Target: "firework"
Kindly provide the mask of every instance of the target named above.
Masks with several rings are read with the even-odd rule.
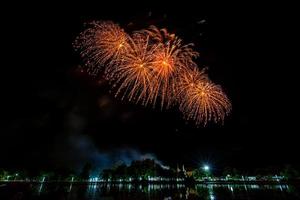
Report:
[[[153,60],[153,56],[156,50],[157,45],[149,45],[149,38],[139,34],[135,34],[128,42],[129,46],[128,50],[126,54],[122,56],[116,67],[107,70],[106,78],[112,83],[113,87],[117,89],[115,96],[122,94],[122,99],[127,98],[131,101],[138,103],[138,102],[142,102],[143,105],[147,105],[149,103],[153,103],[153,89],[156,82],[153,77],[152,68]]]
[[[85,62],[88,68],[88,72],[93,75],[96,75],[105,64],[107,69],[109,67],[114,67],[116,62],[118,62],[121,56],[127,52],[128,46],[128,35],[116,24],[110,21],[95,21],[88,24],[89,28],[82,32],[76,40],[74,44],[75,49],[80,50],[81,55]]]
[[[194,67],[196,68],[189,69],[180,74],[180,76],[178,80],[177,89],[177,95],[178,99],[182,99],[182,97],[185,97],[188,90],[189,91],[193,86],[194,88],[195,83],[206,82],[210,81],[206,73],[205,74],[205,70],[201,70],[201,72],[198,68]]]
[[[171,41],[175,39],[175,34],[172,34],[167,31],[167,29],[163,28],[164,29],[160,29],[153,25],[150,25],[148,29],[144,29],[137,32],[139,32],[148,35],[155,41],[161,43],[163,43]]]
[[[146,35],[152,40],[152,43],[158,44],[158,48],[157,48],[153,55],[153,61],[151,66],[154,79],[156,83],[153,88],[153,98],[155,103],[157,98],[160,98],[160,104],[161,108],[168,107],[174,103],[176,99],[176,84],[179,74],[186,69],[192,67],[196,65],[193,59],[197,57],[198,53],[194,51],[191,47],[194,44],[183,45],[181,40],[174,35],[169,33],[166,29],[159,29],[154,26],[150,26],[150,28],[139,32]]]
[[[153,41],[155,43],[159,44],[160,47],[157,58],[158,64],[163,64],[160,66],[168,66],[167,70],[168,69],[173,68],[175,69],[190,68],[197,66],[193,59],[197,58],[199,55],[199,53],[193,50],[194,43],[190,43],[185,45],[181,42],[183,41],[174,34],[169,33],[166,29],[159,29],[154,26],[148,27],[150,28],[139,31],[141,33],[149,36]]]
[[[127,99],[132,102],[139,103],[145,105],[151,104],[154,108],[158,103],[161,108],[168,108],[173,105],[179,105],[179,109],[183,112],[185,119],[195,121],[196,125],[206,125],[208,121],[223,122],[225,117],[231,110],[231,104],[219,85],[216,85],[210,81],[204,70],[200,71],[194,60],[199,56],[198,52],[193,50],[193,44],[184,44],[181,39],[174,34],[169,33],[166,29],[159,29],[154,26],[135,32],[131,36],[124,32],[124,30],[114,23],[109,21],[103,22],[90,22],[90,27],[81,33],[74,43],[74,47],[79,50],[84,60],[90,74],[94,75],[98,74],[99,70],[103,68],[105,79],[109,81],[111,85],[116,97],[121,96],[122,99]]]
[[[201,124],[206,125],[208,121],[223,122],[226,115],[228,115],[231,110],[231,104],[229,100],[222,90],[220,86],[213,83],[209,80],[203,71],[201,72],[195,69],[191,71],[182,77],[179,84],[179,96],[180,102],[179,109],[183,112],[184,116],[187,120],[194,120],[197,126]]]

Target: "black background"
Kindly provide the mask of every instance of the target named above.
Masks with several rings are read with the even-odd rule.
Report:
[[[4,53],[1,66],[2,96],[1,113],[2,117],[0,155],[0,167],[17,168],[36,168],[70,164],[77,159],[77,163],[87,161],[75,156],[79,152],[73,152],[69,139],[75,137],[75,142],[80,142],[81,138],[87,139],[97,151],[109,152],[122,149],[133,149],[142,153],[150,152],[165,163],[173,166],[177,163],[184,163],[189,166],[198,166],[205,162],[210,163],[216,168],[227,166],[233,166],[245,169],[270,165],[299,164],[297,153],[297,116],[294,117],[298,110],[294,80],[292,76],[293,65],[288,64],[291,59],[289,35],[287,25],[290,21],[284,18],[286,10],[281,5],[241,4],[208,4],[203,2],[193,3],[189,2],[171,3],[147,2],[133,3],[103,2],[96,3],[42,4],[11,5],[7,7],[7,13],[3,13],[2,36]],[[183,120],[180,113],[175,109],[162,112],[158,109],[147,108],[113,98],[107,86],[81,72],[78,66],[82,64],[78,54],[73,48],[72,44],[77,35],[84,29],[84,23],[94,20],[112,20],[120,24],[125,30],[132,31],[128,24],[132,23],[134,28],[146,27],[151,24],[166,28],[177,34],[187,42],[193,42],[200,53],[200,57],[197,62],[202,67],[208,66],[208,74],[214,82],[222,85],[232,102],[233,109],[223,126],[211,124],[204,128],[197,128]]]

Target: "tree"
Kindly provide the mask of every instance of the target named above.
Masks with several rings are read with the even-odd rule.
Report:
[[[80,174],[80,178],[83,180],[88,180],[90,177],[90,175],[92,167],[91,163],[87,162],[84,166]]]
[[[286,178],[287,179],[294,179],[299,177],[299,172],[294,168],[290,165],[286,165],[280,174]]]
[[[114,178],[116,179],[120,178],[124,179],[127,178],[127,166],[124,164],[122,164],[118,166],[114,169]]]
[[[232,168],[226,167],[223,172],[222,175],[225,177],[232,178],[237,179],[235,178],[239,178],[241,177],[241,173],[235,168]],[[229,177],[228,176],[229,174]]]
[[[9,175],[8,171],[6,171],[2,169],[0,169],[0,180],[6,180]]]
[[[109,169],[105,169],[101,171],[103,172],[100,174],[101,178],[107,181],[109,180],[107,179],[112,179],[113,170]]]
[[[203,169],[197,169],[193,170],[193,176],[197,181],[197,179],[201,179],[207,176],[205,172],[204,173]]]

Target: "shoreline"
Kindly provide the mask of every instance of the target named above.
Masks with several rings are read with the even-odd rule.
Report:
[[[300,184],[300,180],[284,181],[279,181],[281,182],[275,181],[196,181],[192,182],[184,181],[177,181],[179,182],[173,181],[134,181],[130,182],[126,181],[122,182],[114,181],[107,182],[103,181],[29,181],[18,180],[14,181],[0,181],[0,186],[2,186],[6,184],[12,184],[16,183],[18,184],[22,183],[37,184],[86,184],[121,184],[128,185],[126,184],[139,185],[153,184],[170,185],[180,184],[187,185],[212,185],[214,184],[225,185],[229,184],[234,185],[254,185],[252,184],[259,185],[283,185],[296,184],[296,185]]]

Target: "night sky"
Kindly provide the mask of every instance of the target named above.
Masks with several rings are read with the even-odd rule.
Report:
[[[174,166],[178,163],[194,167],[198,166],[205,162],[211,164],[216,170],[228,165],[244,169],[272,165],[299,164],[299,159],[296,154],[298,140],[295,119],[292,114],[297,112],[296,101],[292,96],[291,88],[289,82],[291,73],[284,45],[288,40],[282,34],[285,24],[281,17],[275,17],[272,8],[254,5],[241,5],[237,8],[230,5],[207,5],[201,2],[197,5],[191,4],[174,6],[166,5],[154,5],[139,9],[126,5],[91,4],[79,5],[28,5],[11,6],[4,19],[3,29],[7,35],[4,39],[4,58],[1,65],[1,78],[3,90],[1,92],[1,126],[0,167],[11,168],[40,168],[58,166],[79,168],[87,161],[93,162],[96,167],[106,167],[121,160],[126,162],[146,154],[157,158],[167,165]],[[182,119],[181,113],[175,109],[162,111],[129,103],[113,97],[106,83],[100,78],[94,79],[81,71],[82,60],[72,46],[75,38],[84,28],[84,23],[93,20],[112,20],[118,23],[126,30],[130,31],[153,24],[159,27],[165,27],[179,35],[186,43],[193,42],[200,53],[200,57],[196,62],[202,67],[208,67],[208,75],[215,83],[220,84],[232,102],[233,109],[231,114],[223,124],[210,124],[204,128],[198,128]]]

